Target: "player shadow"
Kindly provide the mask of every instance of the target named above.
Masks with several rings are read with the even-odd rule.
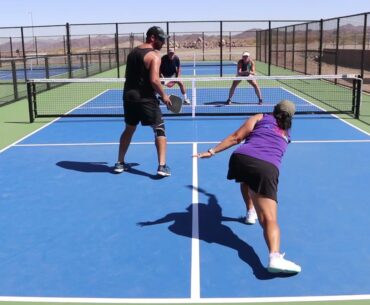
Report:
[[[81,172],[90,173],[96,172],[116,174],[113,166],[108,166],[106,162],[92,162],[70,161],[60,161],[55,164],[58,166],[69,170],[73,170]],[[141,164],[138,163],[127,163],[129,166],[129,170],[124,173],[126,173],[144,176],[154,180],[159,180],[163,178],[162,176],[151,174],[135,168],[133,168]]]
[[[254,103],[250,102],[251,103],[245,102],[234,102],[234,101],[230,104],[226,101],[211,101],[213,102],[208,102],[204,103],[204,105],[208,105],[218,107],[233,105],[249,105],[258,104],[258,102]]]
[[[105,162],[91,162],[71,161],[60,161],[56,163],[56,165],[65,169],[71,170],[88,173],[99,172],[114,173],[113,168],[113,167],[106,165],[109,163]]]
[[[269,273],[252,247],[246,242],[241,239],[227,226],[222,222],[238,222],[245,225],[244,218],[233,218],[222,215],[222,209],[218,202],[217,198],[214,194],[208,193],[203,190],[198,188],[197,190],[208,197],[208,203],[191,204],[186,208],[186,212],[176,212],[170,213],[159,219],[152,221],[139,222],[138,225],[143,227],[167,223],[171,223],[168,228],[172,232],[178,235],[193,238],[192,229],[192,222],[193,212],[197,209],[199,221],[199,239],[208,243],[215,243],[236,251],[241,260],[250,266],[256,278],[260,280],[267,280],[280,277],[289,277],[293,274],[273,273]],[[192,188],[192,186],[187,187]]]

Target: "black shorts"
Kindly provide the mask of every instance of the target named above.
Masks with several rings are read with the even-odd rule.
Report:
[[[159,101],[156,99],[147,99],[144,101],[125,101],[124,104],[125,123],[129,125],[136,126],[140,121],[143,126],[149,126],[163,124],[162,113],[159,106]]]
[[[274,165],[270,163],[256,158],[241,154],[233,153],[230,158],[229,163],[229,168],[227,176],[227,179],[231,180],[235,179],[236,182],[243,182],[247,184],[254,192],[259,194],[263,196],[275,200],[277,203],[277,192],[279,176],[279,169]]]

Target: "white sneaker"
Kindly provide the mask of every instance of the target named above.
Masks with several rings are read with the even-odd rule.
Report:
[[[282,254],[278,253],[273,253],[275,254],[270,254],[270,258],[267,270],[272,273],[280,273],[278,272],[287,273],[298,273],[301,271],[301,267],[298,265],[288,260],[284,259],[284,257],[285,253]]]
[[[246,224],[255,224],[258,219],[257,214],[255,210],[256,209],[252,209],[247,211],[247,215],[245,221]]]
[[[189,99],[187,98],[183,100],[183,104],[188,105],[192,104],[191,103]]]

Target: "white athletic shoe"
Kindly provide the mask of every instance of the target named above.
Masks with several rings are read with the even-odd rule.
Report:
[[[301,267],[298,265],[288,260],[284,259],[284,257],[285,253],[282,254],[278,253],[273,253],[275,254],[270,254],[269,264],[268,265],[267,270],[272,273],[281,273],[279,272],[286,273],[297,273],[301,272]]]
[[[245,221],[246,224],[255,224],[258,219],[257,214],[255,210],[256,209],[250,209],[252,210],[248,210],[247,213]]]
[[[189,99],[187,98],[183,100],[183,104],[188,105],[192,104],[191,103]]]

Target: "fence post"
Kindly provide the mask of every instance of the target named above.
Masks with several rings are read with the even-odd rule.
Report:
[[[202,52],[203,56],[203,61],[205,61],[205,36],[203,31],[202,34],[202,50],[203,54]]]
[[[23,58],[24,74],[25,81],[27,81],[27,67],[26,58],[25,47],[24,36],[23,27],[21,27],[21,39]]]
[[[223,30],[223,23],[224,22],[220,21],[220,43],[219,41],[220,47],[220,77],[224,76],[223,75],[223,48],[222,44]]]
[[[271,22],[269,19],[268,26],[269,24],[268,41],[268,76],[271,76],[271,65],[272,49],[271,51],[272,43],[272,39],[271,26]]]
[[[336,43],[335,60],[335,74],[337,74],[338,70],[338,60],[339,44],[340,27],[340,18],[338,18],[337,21],[336,39]],[[335,79],[335,84],[337,84],[337,79]]]
[[[86,77],[90,76],[89,75],[89,64],[88,59],[88,55],[86,52],[85,57],[85,69]]]
[[[320,33],[319,50],[319,57],[318,70],[318,74],[321,75],[322,73],[322,65],[323,47],[323,19],[320,19]]]
[[[166,40],[167,47],[167,54],[170,46],[169,45],[170,40],[169,33],[170,33],[169,30],[169,23],[167,20],[166,25],[167,42]]]
[[[116,56],[117,72],[117,78],[120,78],[120,68],[119,51],[119,44],[118,27],[118,23],[116,23],[116,27],[115,40],[115,48]]]
[[[231,58],[232,44],[231,31],[229,31],[229,59],[231,62]]]
[[[15,100],[17,100],[19,96],[18,94],[17,81],[17,75],[16,64],[14,60],[11,60],[12,76],[13,86],[14,96]]]
[[[293,25],[292,42],[292,68],[291,66],[292,71],[295,71],[295,50],[296,34],[296,29],[295,25]]]
[[[66,31],[67,41],[66,39],[67,45],[67,58],[68,70],[68,74],[69,78],[72,78],[72,66],[71,59],[72,61],[71,54],[71,49],[70,32],[70,27],[69,23],[66,23]]]
[[[308,47],[308,23],[306,23],[305,32],[305,53],[304,70],[304,74],[307,75],[307,65],[308,49],[307,51]]]
[[[361,70],[360,75],[363,80],[364,75],[365,61],[365,57],[366,43],[367,25],[367,13],[365,13],[364,16],[364,20],[363,37],[362,47],[361,62]]]
[[[14,57],[13,52],[13,48],[12,37],[9,37],[10,41],[9,40],[10,46],[10,53],[11,57]]]

